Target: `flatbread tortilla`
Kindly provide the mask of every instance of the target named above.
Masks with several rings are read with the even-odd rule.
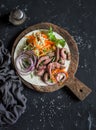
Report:
[[[33,76],[31,78],[30,74],[26,75],[23,75],[19,74],[20,76],[21,77],[26,81],[33,85],[46,86],[48,85],[44,83],[39,76],[34,75],[34,70],[32,73]],[[27,36],[37,32],[43,31],[47,31],[49,30],[40,29],[36,30],[35,30],[28,33],[23,37],[22,38],[18,43],[15,49],[14,54],[14,62],[16,58],[21,51],[21,50],[26,42],[26,40],[25,36]],[[65,69],[67,72],[70,64],[70,60],[66,60],[65,63]],[[62,39],[64,38],[57,33],[58,32],[53,32],[57,39]],[[70,52],[67,42],[64,47],[65,48],[67,48],[68,52]]]

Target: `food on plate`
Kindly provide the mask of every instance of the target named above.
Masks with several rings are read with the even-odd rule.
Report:
[[[50,26],[50,29],[46,31],[42,30],[44,31],[41,30],[37,32],[31,33],[33,34],[27,35],[25,36],[26,40],[26,41],[23,47],[20,52],[17,56],[15,60],[15,62],[16,68],[19,74],[24,75],[33,74],[41,78],[41,79],[44,83],[49,85],[60,84],[64,83],[64,82],[68,77],[68,73],[67,73],[65,64],[66,60],[70,60],[70,51],[66,48],[65,47],[66,43],[65,39],[62,38],[62,39],[57,38],[54,33],[52,28]]]
[[[31,73],[29,72],[35,69],[36,59],[36,57],[33,53],[32,51],[24,51],[20,53],[16,59],[15,62],[17,70],[20,74],[25,74],[25,75],[29,73]]]

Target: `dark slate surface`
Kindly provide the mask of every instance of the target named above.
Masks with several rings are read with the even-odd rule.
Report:
[[[6,128],[0,128],[0,130],[96,130],[96,1],[94,0],[69,0],[58,0],[54,1],[50,0],[13,0],[0,0],[0,38],[4,43],[6,47],[11,51],[12,45],[15,39],[19,34],[23,30],[29,26],[41,22],[51,22],[60,26],[68,30],[72,36],[73,36],[77,43],[79,48],[80,60],[78,70],[76,76],[93,90],[91,94],[82,102],[76,99],[75,97],[68,89],[64,88],[60,90],[53,93],[41,93],[35,92],[25,87],[24,92],[28,100],[27,103],[27,108],[24,114],[20,118],[17,123],[10,127]],[[27,21],[24,24],[17,27],[12,25],[8,21],[8,13],[15,7],[19,8],[25,11],[28,17]]]

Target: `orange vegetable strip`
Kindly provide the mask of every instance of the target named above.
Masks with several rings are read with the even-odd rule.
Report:
[[[41,36],[46,39],[49,37],[45,34],[43,33],[42,33]]]
[[[67,79],[68,77],[68,73],[63,69],[54,69],[56,70],[52,70],[52,72],[51,77],[54,82],[56,82],[55,75],[55,74],[62,73],[62,72],[65,73]]]

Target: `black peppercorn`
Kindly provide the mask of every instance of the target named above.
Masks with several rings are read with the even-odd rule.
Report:
[[[14,25],[19,25],[23,23],[26,19],[26,15],[22,10],[18,9],[15,9],[10,13],[9,18],[9,22],[10,22]]]

